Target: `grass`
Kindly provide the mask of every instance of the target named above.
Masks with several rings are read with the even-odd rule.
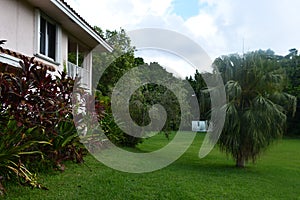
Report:
[[[78,165],[70,163],[66,163],[67,169],[64,173],[54,172],[51,174],[40,174],[40,181],[50,189],[47,191],[22,187],[11,184],[6,185],[8,193],[5,199],[62,199],[66,200],[71,199],[180,199],[300,199],[300,139],[284,139],[271,146],[261,157],[256,164],[249,163],[245,169],[235,169],[233,160],[220,152],[215,148],[208,156],[203,159],[198,159],[198,153],[204,134],[199,134],[196,138],[193,144],[183,156],[171,165],[165,168],[154,172],[142,174],[130,174],[113,170],[101,164],[90,155],[86,157],[86,165]],[[142,144],[138,146],[139,151],[150,151],[162,147],[168,142],[162,134],[147,140]]]

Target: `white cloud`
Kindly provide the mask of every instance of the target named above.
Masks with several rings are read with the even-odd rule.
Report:
[[[242,53],[244,40],[244,51],[270,48],[281,54],[287,53],[289,48],[300,48],[300,27],[298,24],[300,17],[299,11],[300,5],[300,1],[296,0],[255,0],[251,1],[237,0],[199,0],[199,14],[185,20],[173,12],[172,0],[72,0],[67,0],[85,19],[93,25],[97,25],[105,29],[118,29],[121,27],[130,30],[148,27],[156,27],[168,29],[179,32],[186,35],[201,45],[208,53],[213,58],[220,55],[232,53]]]
[[[149,64],[151,63],[149,62],[157,62],[169,72],[173,74],[175,76],[184,79],[186,77],[194,74],[196,69],[189,63],[183,59],[173,54],[171,54],[167,52],[152,50],[142,50],[144,51],[139,51],[136,56],[143,56],[145,62]]]
[[[300,26],[297,26],[297,22],[300,17],[298,10],[300,2],[295,0],[279,1],[280,0],[248,1],[237,0],[235,1],[231,0],[211,1],[207,0],[214,9],[212,16],[224,41],[226,41],[228,51],[227,49],[223,49],[224,53],[237,51],[241,53],[242,41],[244,37],[245,43],[245,50],[255,50],[261,48],[263,49],[270,48],[281,54],[287,53],[288,49],[295,46],[299,48],[300,40],[298,34],[300,30]]]
[[[110,30],[122,28],[133,27],[138,24],[145,18],[149,16],[159,17],[167,15],[169,9],[171,5],[171,0],[100,0],[67,0],[67,4],[68,3],[84,18],[92,25],[96,25],[101,27],[104,29],[110,29]]]
[[[202,37],[207,39],[208,38],[211,36],[216,34],[217,30],[217,28],[214,22],[214,21],[213,17],[207,14],[200,14],[196,16],[189,18],[185,23],[186,27],[196,36],[194,37]]]

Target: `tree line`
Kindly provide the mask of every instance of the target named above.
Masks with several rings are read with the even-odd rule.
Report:
[[[214,60],[213,65],[215,69],[214,72],[202,74],[196,71],[194,75],[182,80],[184,86],[187,82],[192,86],[194,93],[188,90],[182,89],[186,102],[191,102],[192,95],[196,95],[199,105],[200,117],[195,115],[192,110],[188,115],[190,120],[186,122],[186,128],[190,130],[191,120],[210,120],[211,105],[209,91],[205,82],[202,76],[212,76],[218,72],[221,76],[225,86],[227,102],[221,109],[224,109],[226,113],[225,125],[218,143],[221,150],[233,156],[236,161],[236,166],[240,167],[244,167],[247,161],[255,161],[260,154],[275,140],[285,135],[299,135],[300,110],[296,100],[300,97],[299,93],[300,59],[297,49],[290,49],[287,56],[276,55],[274,51],[268,49],[249,52],[242,55],[234,54],[219,57]],[[173,95],[161,86],[148,84],[141,87],[134,94],[131,99],[130,108],[131,116],[136,123],[141,126],[146,126],[149,122],[149,106],[159,102],[165,107],[168,112],[168,119],[162,131],[169,132],[178,130],[180,112],[180,106]],[[117,45],[117,50],[126,52],[114,62],[105,73],[105,76],[99,82],[97,89],[101,92],[102,98],[105,96],[109,98],[112,89],[119,78],[128,70],[138,66],[145,65],[149,68],[156,68],[157,73],[156,76],[167,79],[172,75],[157,63],[155,62],[149,64],[144,63],[143,59],[134,57],[134,47],[130,47],[130,40],[126,35],[122,29],[121,32],[106,32],[100,31],[109,42],[113,35],[118,35],[117,40],[121,41],[121,45]],[[112,44],[116,44],[115,40]]]

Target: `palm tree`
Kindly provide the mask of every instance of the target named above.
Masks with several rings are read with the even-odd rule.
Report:
[[[222,75],[227,95],[227,104],[222,108],[226,110],[226,118],[223,130],[219,140],[219,144],[221,151],[225,152],[232,155],[236,162],[236,167],[244,167],[246,162],[250,160],[254,162],[263,150],[264,150],[275,140],[281,137],[285,130],[286,117],[290,109],[295,113],[296,103],[296,97],[283,92],[286,81],[286,77],[284,71],[277,62],[276,57],[271,51],[260,51],[248,53],[243,56],[236,55],[224,56],[215,60],[214,64]]]

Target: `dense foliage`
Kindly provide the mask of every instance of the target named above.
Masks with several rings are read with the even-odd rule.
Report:
[[[168,72],[163,68],[156,62],[151,62],[153,63],[143,65],[145,68],[142,75],[144,79],[150,81],[153,79],[157,79],[158,84],[145,84],[140,87],[132,96],[130,100],[130,107],[131,115],[134,121],[138,124],[144,126],[150,124],[149,110],[153,105],[158,104],[163,106],[167,114],[167,119],[161,131],[166,133],[179,130],[179,128],[181,121],[181,117],[184,116],[183,119],[191,119],[191,113],[181,113],[181,106],[189,107],[188,100],[191,91],[188,91],[185,87],[186,81],[183,81],[173,76],[173,74]],[[189,129],[190,127],[190,121],[183,121],[184,128]],[[181,99],[177,99],[176,95],[172,91],[176,91],[180,94]],[[172,90],[163,85],[169,85],[173,87]],[[180,105],[180,100],[186,103],[184,105]],[[161,116],[156,116],[156,119],[160,119]]]
[[[287,115],[287,128],[284,134],[291,136],[300,135],[300,106],[299,102],[300,94],[300,56],[297,49],[290,49],[288,54],[284,56],[277,55],[271,50],[262,51],[261,49],[256,52],[264,56],[264,57],[272,60],[277,63],[276,65],[281,67],[284,72],[285,80],[283,91],[296,97],[297,99],[297,104],[296,111],[294,115]],[[190,84],[193,88],[197,97],[201,111],[201,119],[209,119],[210,102],[206,92],[205,91],[206,87],[206,83],[204,82],[203,75],[196,71],[195,75],[186,78]],[[220,60],[221,58],[216,59]]]
[[[139,59],[135,58],[134,53],[134,48],[130,46],[130,40],[123,29],[119,31],[111,31],[107,30],[104,32],[98,27],[94,27],[98,32],[114,49],[112,53],[93,54],[93,83],[99,83],[96,86],[96,100],[100,102],[104,102],[105,108],[105,113],[103,117],[99,122],[103,131],[108,138],[110,140],[117,145],[124,146],[134,146],[143,140],[136,138],[123,132],[120,126],[119,120],[114,118],[111,109],[111,96],[113,89],[120,78],[129,70],[139,65]],[[104,70],[105,66],[107,68]]]
[[[64,166],[61,162],[68,159],[78,162],[83,162],[83,146],[79,143],[79,139],[72,118],[72,108],[71,101],[74,82],[71,78],[67,77],[66,73],[62,72],[60,76],[53,77],[47,70],[33,64],[33,58],[29,60],[27,57],[23,57],[23,61],[20,61],[20,73],[13,74],[6,72],[0,73],[0,89],[1,93],[0,98],[0,116],[1,120],[0,129],[0,177],[5,180],[14,178],[34,187],[41,187],[36,181],[36,176],[27,169],[41,170],[47,167],[54,167],[60,170],[64,170]]]
[[[199,104],[200,114],[200,118],[193,113],[192,112],[193,118],[193,120],[209,120],[210,118],[210,113],[211,107],[210,96],[208,92],[206,92],[207,86],[207,85],[203,77],[205,74],[201,74],[197,69],[194,75],[195,76],[186,77],[186,79],[193,89],[195,93],[193,97],[193,98],[197,98]],[[209,73],[205,73],[208,75],[210,75]]]
[[[280,65],[275,56],[268,51],[257,51],[248,53],[242,56],[234,55],[224,56],[216,59],[214,63],[217,67],[223,78],[227,95],[227,104],[223,107],[226,111],[226,118],[225,125],[219,140],[220,149],[232,155],[235,160],[238,167],[244,167],[246,161],[251,160],[254,162],[259,154],[271,144],[274,140],[279,138],[284,134],[288,111],[295,112],[296,104],[296,98],[284,92],[286,85],[286,78],[284,69]]]
[[[296,97],[297,99],[297,107],[296,112],[294,117],[288,116],[287,133],[288,135],[292,136],[296,135],[300,135],[300,102],[299,104],[300,96],[300,57],[298,53],[298,50],[294,49],[290,49],[290,53],[288,55],[284,56],[277,56],[278,60],[282,66],[285,70],[288,78],[287,83],[287,87],[283,90],[286,92]]]
[[[146,79],[151,80],[155,77],[155,79],[161,80],[161,83],[175,81],[171,79],[181,80],[175,77],[165,69],[157,63],[154,62],[149,64],[145,63],[142,58],[136,58],[134,54],[135,48],[131,46],[130,40],[123,29],[119,31],[109,31],[103,32],[100,28],[96,27],[96,30],[114,47],[114,51],[110,54],[104,53],[100,55],[94,55],[93,64],[93,81],[97,81],[97,96],[100,101],[103,100],[110,102],[112,93],[117,83],[124,74],[137,67],[142,66],[146,67],[146,70],[141,74],[136,74],[135,78],[137,84],[142,86],[134,93],[130,99],[129,107],[131,118],[139,126],[145,126],[150,123],[149,110],[154,104],[161,104],[166,109],[168,118],[165,125],[162,130],[166,133],[172,130],[178,130],[181,115],[190,115],[190,113],[180,113],[180,107],[175,95],[166,88],[160,85],[150,84],[144,84],[138,77],[142,76]],[[114,119],[109,105],[107,105],[106,113],[104,119],[100,121],[101,126],[108,138],[116,144],[123,146],[134,146],[143,141],[141,138],[134,137],[123,132],[120,128],[121,125],[126,126],[126,123],[124,123],[118,119]],[[189,94],[184,88],[184,81],[182,81],[182,87],[175,90],[182,92],[182,98],[187,98]],[[185,122],[187,128],[190,126],[190,122]],[[103,71],[103,67],[107,67],[105,71]],[[126,112],[126,108],[124,108],[124,112]]]

